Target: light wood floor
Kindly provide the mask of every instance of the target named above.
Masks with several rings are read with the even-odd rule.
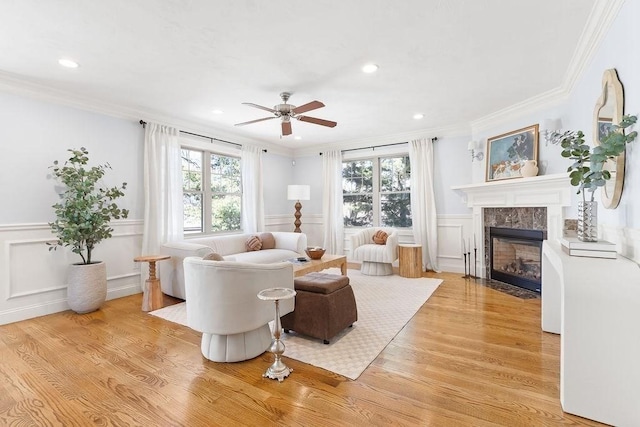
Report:
[[[269,354],[242,363],[224,364],[209,362],[200,355],[200,335],[190,329],[141,312],[141,294],[110,301],[99,311],[84,316],[65,312],[0,327],[0,426],[31,426],[140,425],[147,426],[320,425],[523,426],[600,425],[588,420],[563,413],[559,401],[559,337],[540,330],[540,299],[522,300],[462,279],[459,274],[427,274],[445,279],[442,285],[356,382],[288,358],[286,362],[295,372],[282,383],[260,377],[272,360]],[[165,296],[166,304],[176,301]]]

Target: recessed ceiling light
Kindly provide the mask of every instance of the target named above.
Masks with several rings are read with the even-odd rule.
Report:
[[[80,65],[76,62],[72,60],[68,59],[61,59],[58,61],[60,65],[69,68],[78,68],[79,66]]]
[[[419,120],[423,118],[424,118],[424,114],[418,113],[417,113],[413,115],[413,117],[415,120]]]
[[[212,113],[217,115],[222,114],[223,114],[223,111],[218,109],[214,109],[213,111],[212,109]]]
[[[302,137],[297,135],[293,137],[295,138],[293,139],[297,140],[301,140],[302,138]]]
[[[373,73],[377,71],[379,67],[378,66],[378,65],[371,63],[372,64],[367,64],[362,67],[362,71],[365,73]]]

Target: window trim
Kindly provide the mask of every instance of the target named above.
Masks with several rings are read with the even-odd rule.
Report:
[[[180,149],[195,151],[201,152],[202,157],[202,190],[199,192],[190,192],[193,194],[201,194],[202,200],[202,231],[190,231],[184,230],[184,234],[193,237],[237,233],[242,232],[241,228],[237,230],[232,230],[212,231],[212,216],[213,212],[212,199],[213,193],[211,189],[211,156],[214,155],[236,159],[241,162],[241,158],[239,150],[222,150],[220,145],[208,143],[204,145],[200,142],[193,144],[194,141],[185,141],[181,138],[180,145]],[[240,195],[240,221],[242,217],[242,170],[240,170],[239,197]],[[183,194],[185,192],[183,186]],[[240,162],[240,169],[242,165]]]
[[[406,192],[380,192],[380,174],[381,168],[380,163],[380,159],[386,158],[409,157],[408,151],[385,150],[367,155],[353,155],[343,157],[342,164],[350,162],[372,160],[373,168],[372,184],[373,188],[372,194],[372,204],[373,214],[371,227],[384,227],[381,225],[381,194],[403,194]],[[344,229],[359,229],[364,228],[361,226],[349,226],[345,225]],[[412,230],[412,227],[395,227],[404,230]],[[350,193],[353,194],[371,194],[369,193]],[[411,193],[410,190],[408,193],[410,198]],[[343,196],[345,194],[343,190]]]

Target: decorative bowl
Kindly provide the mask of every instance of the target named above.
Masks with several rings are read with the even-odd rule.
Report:
[[[325,248],[313,247],[308,247],[305,251],[306,253],[311,259],[316,260],[321,259],[325,252]]]

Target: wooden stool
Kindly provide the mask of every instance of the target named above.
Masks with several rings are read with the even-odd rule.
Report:
[[[401,244],[398,246],[399,254],[399,272],[400,276],[408,278],[418,278],[422,277],[422,246],[415,244]]]
[[[163,300],[160,281],[156,276],[156,262],[162,260],[170,259],[172,257],[168,255],[150,255],[146,256],[141,256],[134,258],[135,262],[149,262],[149,278],[145,281],[145,285],[143,293],[142,311],[149,312],[163,307]]]

